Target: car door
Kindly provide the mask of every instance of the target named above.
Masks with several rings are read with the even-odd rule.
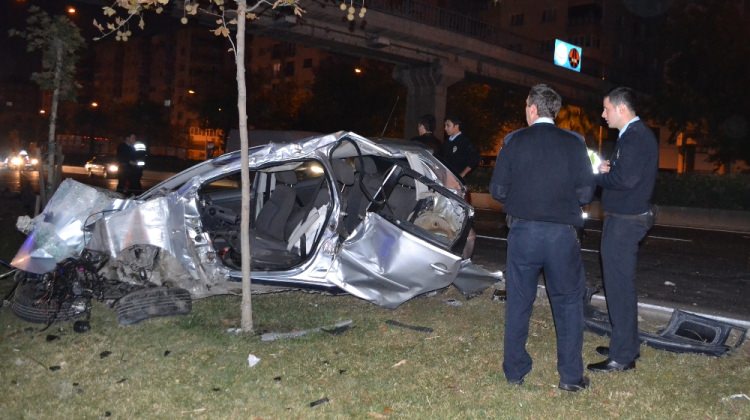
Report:
[[[395,162],[385,176],[382,184],[369,206],[362,222],[342,244],[339,255],[337,285],[348,292],[383,306],[392,308],[417,295],[448,286],[457,276],[462,260],[461,253],[470,229],[474,210],[466,201],[440,185],[410,169],[404,164]]]

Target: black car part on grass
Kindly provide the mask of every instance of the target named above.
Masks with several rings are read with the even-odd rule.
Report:
[[[55,270],[41,275],[18,271],[15,278],[17,283],[10,301],[10,306],[13,313],[25,321],[50,325],[55,322],[77,319],[74,329],[78,332],[88,331],[90,326],[80,323],[89,319],[92,299],[96,299],[110,306],[115,305],[120,323],[127,325],[135,323],[150,317],[183,314],[191,311],[191,299],[189,293],[183,289],[170,289],[165,287],[151,288],[144,284],[133,284],[107,279],[99,273],[108,258],[102,254],[85,251],[81,257],[67,259],[57,265]]]
[[[423,326],[418,326],[407,324],[405,324],[395,320],[386,320],[385,323],[386,325],[398,327],[407,329],[420,332],[428,333],[432,333],[433,329],[429,327]]]
[[[123,297],[116,303],[115,308],[117,314],[118,322],[123,325],[131,325],[153,317],[163,316],[178,315],[190,313],[192,305],[191,297],[188,291],[184,289],[179,288],[155,287],[135,291]]]
[[[695,353],[713,356],[721,356],[741,346],[747,333],[747,329],[729,323],[716,320],[677,309],[675,309],[666,327],[660,330],[655,334],[639,330],[639,337],[642,342],[651,347],[662,350],[679,353]],[[611,335],[612,327],[610,323],[608,314],[591,305],[591,297],[597,290],[588,289],[584,308],[585,324],[588,330],[599,335]]]
[[[38,323],[51,324],[56,321],[64,321],[80,318],[88,319],[91,306],[91,298],[101,294],[104,282],[98,272],[101,267],[102,261],[91,254],[87,254],[77,259],[70,258],[58,264],[55,270],[41,275],[37,275],[21,271],[17,272],[15,279],[17,283],[11,302],[11,311],[20,318],[30,322]]]

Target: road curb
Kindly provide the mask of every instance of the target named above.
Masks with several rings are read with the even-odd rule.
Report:
[[[715,313],[700,312],[695,310],[682,307],[666,306],[662,303],[638,302],[639,313],[642,311],[647,313],[650,312],[665,316],[669,318],[674,310],[680,309],[680,310],[711,319],[728,323],[748,329],[750,332],[750,320],[739,318],[733,318]],[[606,301],[605,297],[600,295],[592,295],[592,300],[596,299],[602,302]]]
[[[746,318],[733,318],[722,314],[714,313],[700,312],[695,310],[677,306],[666,306],[664,302],[650,301],[638,301],[638,308],[639,315],[657,317],[661,320],[668,321],[674,311],[678,309],[697,315],[730,324],[747,329],[746,338],[750,338],[750,319]],[[600,306],[605,306],[606,299],[604,295],[594,294],[591,299],[594,304]],[[546,287],[541,284],[538,287],[537,297],[543,298],[547,299],[546,292]]]

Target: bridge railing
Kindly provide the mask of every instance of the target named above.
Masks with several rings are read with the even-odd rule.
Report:
[[[529,56],[545,60],[552,60],[552,41],[535,40],[507,31],[478,19],[416,0],[366,0],[366,7],[373,10],[414,21],[430,26],[436,27],[477,39]],[[587,63],[581,72],[595,76],[601,73],[601,62],[587,57]]]
[[[369,9],[419,22],[431,26],[437,27],[489,42],[498,45],[509,46],[521,44],[531,46],[539,43],[539,42],[500,29],[483,21],[469,16],[415,0],[367,0],[366,5]]]

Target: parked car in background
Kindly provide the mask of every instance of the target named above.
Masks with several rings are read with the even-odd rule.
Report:
[[[119,164],[115,156],[107,155],[96,155],[86,162],[84,166],[85,171],[89,176],[96,175],[108,178],[112,178],[116,177],[119,170]]]

